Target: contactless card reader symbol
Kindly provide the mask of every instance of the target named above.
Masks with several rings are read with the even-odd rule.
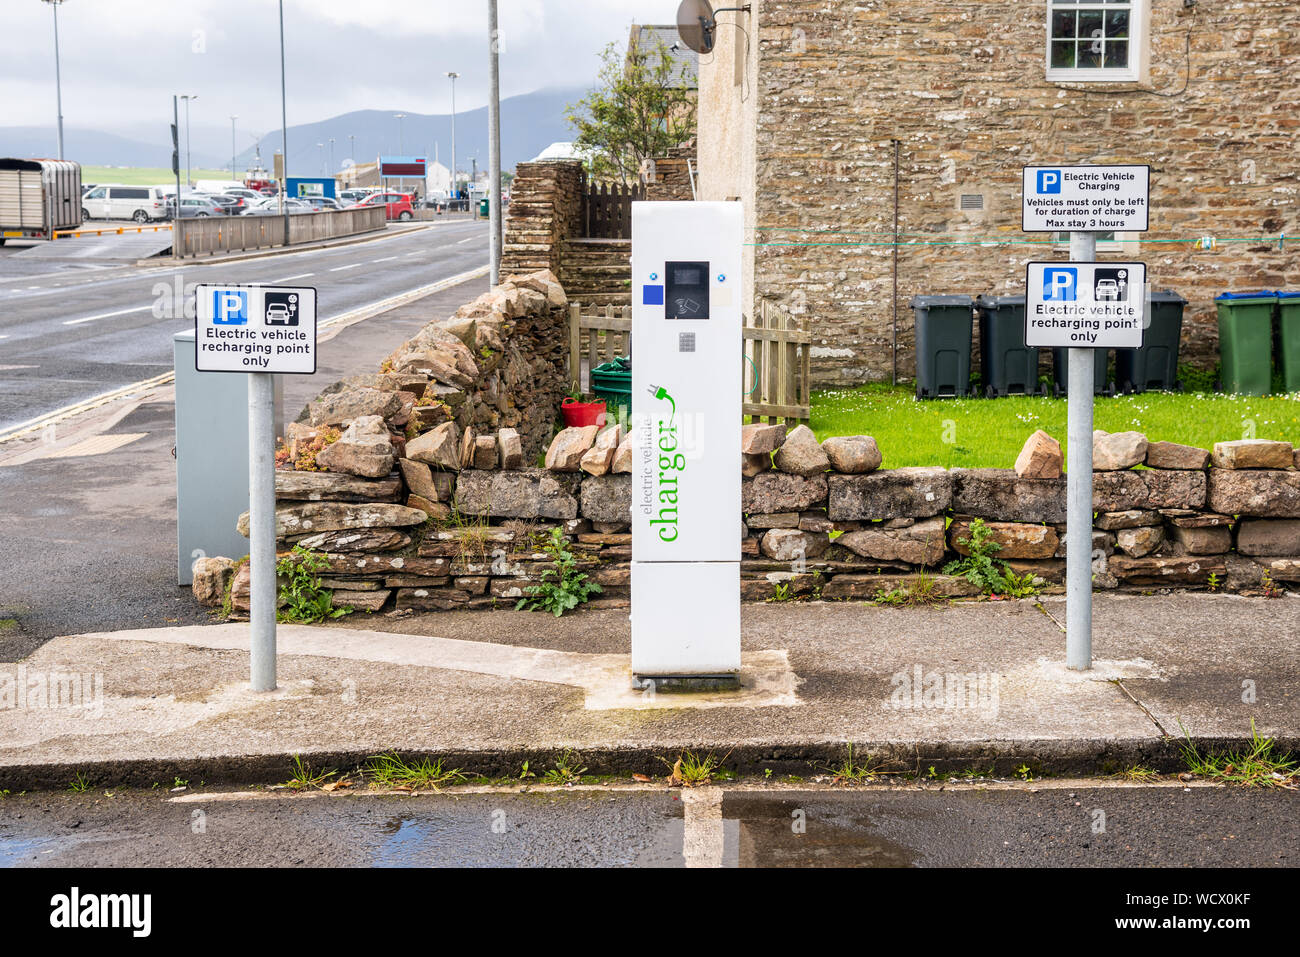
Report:
[[[239,290],[224,290],[218,289],[213,291],[213,323],[220,325],[247,325],[248,297],[247,292]]]
[[[273,292],[268,291],[265,295],[265,324],[269,326],[297,326],[299,322],[299,295],[295,293]]]

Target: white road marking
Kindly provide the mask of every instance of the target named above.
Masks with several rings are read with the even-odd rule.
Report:
[[[309,277],[314,276],[315,272],[309,272],[279,279],[271,280],[271,284],[276,284]]]
[[[399,257],[396,256],[390,256],[372,260],[373,263],[379,263],[393,260]]]
[[[333,267],[328,271],[341,271],[361,266],[364,263],[356,263],[337,267]]]
[[[152,309],[152,305],[146,305],[144,306],[122,310],[64,321],[63,325],[75,325],[106,318],[146,311]]]
[[[473,236],[459,241],[455,244],[462,244],[474,241],[483,237]]]

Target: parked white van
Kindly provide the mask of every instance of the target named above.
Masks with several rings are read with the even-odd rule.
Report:
[[[160,187],[107,184],[97,186],[82,195],[83,219],[108,219],[123,220],[130,219],[140,223],[167,218],[170,212],[169,201]]]

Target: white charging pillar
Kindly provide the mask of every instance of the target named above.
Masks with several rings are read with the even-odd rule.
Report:
[[[632,207],[632,364],[633,412],[629,429],[633,451],[631,604],[633,673],[639,677],[734,676],[740,669],[740,556],[741,486],[740,463],[742,328],[740,296],[744,213],[739,202],[633,202]]]

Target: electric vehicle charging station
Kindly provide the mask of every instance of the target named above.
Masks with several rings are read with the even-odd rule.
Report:
[[[632,339],[636,346],[631,379],[636,402],[629,435],[633,450],[631,603],[632,671],[639,678],[692,677],[734,677],[740,669],[740,553],[741,481],[740,469],[742,321],[740,294],[744,211],[738,202],[633,202],[632,207]]]

